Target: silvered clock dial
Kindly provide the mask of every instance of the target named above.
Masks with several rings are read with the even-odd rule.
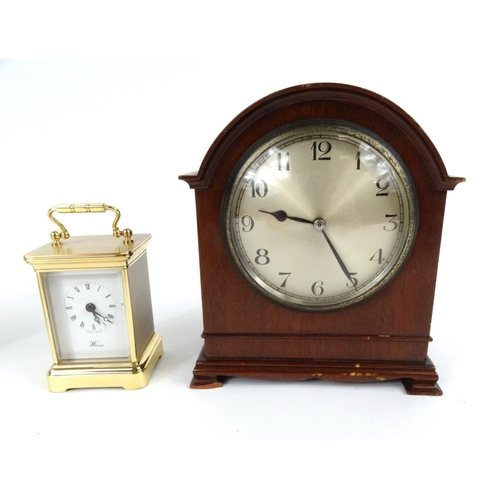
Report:
[[[416,236],[418,223],[418,204],[411,177],[405,165],[392,148],[373,133],[349,123],[330,120],[300,122],[274,131],[249,149],[237,165],[227,185],[223,216],[227,246],[239,270],[249,283],[271,299],[289,307],[317,311],[343,307],[368,298],[392,279],[408,255]]]

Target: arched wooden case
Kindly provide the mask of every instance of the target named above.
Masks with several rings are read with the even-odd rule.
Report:
[[[427,356],[441,237],[447,191],[465,179],[449,176],[434,145],[414,120],[400,108],[382,96],[357,87],[328,83],[294,86],[272,94],[253,104],[236,117],[219,135],[207,153],[197,173],[180,176],[195,192],[197,217],[203,313],[203,329],[204,346],[194,369],[193,388],[220,387],[224,377],[240,376],[282,380],[300,380],[314,378],[348,381],[369,381],[401,379],[409,394],[440,395],[436,368]],[[221,209],[228,180],[235,165],[250,147],[271,131],[297,121],[310,119],[330,119],[346,121],[368,129],[388,143],[404,161],[412,176],[420,208],[418,233],[412,250],[403,267],[391,282],[371,298],[343,309],[315,313],[287,308],[273,302],[248,285],[237,271],[224,244]]]

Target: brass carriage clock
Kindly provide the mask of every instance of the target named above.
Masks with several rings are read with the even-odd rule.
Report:
[[[369,381],[401,379],[409,394],[441,395],[436,371],[427,354],[446,194],[464,179],[449,176],[434,145],[410,116],[388,99],[364,89],[330,82],[296,86],[269,95],[244,110],[220,134],[207,153],[198,172],[181,176],[196,193],[204,330],[204,346],[195,367],[191,388],[220,387],[225,377],[238,376],[286,380],[317,378],[344,381]]]
[[[59,226],[59,231],[52,231],[51,236],[53,241],[25,255],[25,261],[32,265],[36,273],[54,362],[47,375],[49,389],[53,392],[62,392],[72,388],[109,387],[122,387],[126,389],[140,389],[148,384],[152,371],[163,351],[161,338],[154,330],[146,248],[151,236],[147,234],[133,234],[130,229],[120,230],[117,226],[121,214],[116,208],[103,204],[87,204],[59,205],[49,210],[48,217]],[[85,236],[73,236],[67,241],[69,234],[65,227],[55,218],[54,214],[107,212],[114,212],[113,235]]]

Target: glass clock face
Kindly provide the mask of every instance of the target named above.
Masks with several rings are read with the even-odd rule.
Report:
[[[394,150],[373,133],[349,123],[332,121],[312,121],[299,123],[275,131],[249,149],[236,167],[226,189],[222,215],[227,245],[237,267],[246,280],[269,298],[289,307],[317,311],[340,308],[368,298],[388,282],[400,268],[409,253],[416,235],[418,220],[417,199],[409,172]]]
[[[130,349],[124,300],[121,270],[96,270],[90,271],[49,272],[43,274],[43,278],[51,324],[54,334],[58,360],[89,360],[117,358],[130,359]]]

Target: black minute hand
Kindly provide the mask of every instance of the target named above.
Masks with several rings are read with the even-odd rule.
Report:
[[[341,268],[345,275],[349,280],[354,287],[355,289],[357,283],[353,277],[354,273],[350,273],[340,256],[336,250],[328,236],[324,230],[322,232],[330,248],[334,254]]]
[[[285,211],[281,210],[275,212],[271,212],[263,210],[259,210],[260,212],[272,215],[273,216],[280,222],[282,222],[288,219],[294,221],[303,223],[314,224],[314,222],[312,221],[297,217],[290,216],[289,217]]]

